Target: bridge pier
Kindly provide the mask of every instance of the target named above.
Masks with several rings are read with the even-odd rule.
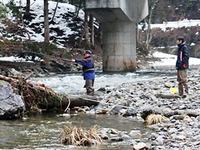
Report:
[[[136,24],[130,21],[117,21],[113,22],[105,22],[102,24],[103,28],[103,71],[134,71],[136,67],[136,40]]]
[[[111,72],[128,71],[134,71],[137,65],[136,62],[136,24],[143,19],[148,15],[148,0],[86,0],[86,10],[94,15],[98,20],[98,21],[102,23],[103,35],[103,71]]]

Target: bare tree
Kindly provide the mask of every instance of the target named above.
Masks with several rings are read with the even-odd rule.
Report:
[[[157,5],[159,1],[160,0],[149,0],[149,15],[147,21],[148,27],[146,37],[146,45],[147,49],[149,49],[149,45],[152,38],[151,32],[151,28],[152,18],[153,12],[155,9],[155,8]]]
[[[48,0],[44,0],[44,41],[45,43],[49,43],[49,25],[48,10]]]
[[[91,46],[94,46],[95,45],[94,32],[94,18],[92,14],[88,15],[91,16],[88,18],[90,18],[89,22],[89,26],[91,31],[89,32],[91,32],[90,36],[90,40]]]
[[[25,17],[29,16],[30,12],[30,0],[26,0],[26,4]]]
[[[89,48],[91,44],[90,41],[89,31],[88,20],[88,14],[89,13],[85,12],[85,17],[84,21],[85,21],[84,27],[85,39],[85,48]]]
[[[53,16],[52,17],[51,22],[53,22],[55,16],[58,6],[59,0],[57,0],[56,6],[54,10]]]

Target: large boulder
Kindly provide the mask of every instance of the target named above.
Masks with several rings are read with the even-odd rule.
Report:
[[[21,117],[22,117],[23,113],[25,109],[25,106],[23,101],[20,95],[15,94],[11,85],[7,82],[0,80],[0,119],[17,119]]]

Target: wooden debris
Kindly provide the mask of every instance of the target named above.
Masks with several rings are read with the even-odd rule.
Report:
[[[76,96],[70,97],[66,95],[59,94],[55,92],[50,88],[46,86],[43,84],[35,84],[26,80],[30,77],[24,78],[20,78],[8,77],[1,75],[0,76],[0,80],[3,80],[9,82],[15,90],[15,92],[22,96],[23,99],[25,104],[26,110],[29,112],[44,112],[42,111],[50,112],[54,111],[55,112],[62,112],[66,111],[70,108],[77,106],[87,106],[98,105],[98,101],[93,100],[86,97],[78,97]]]
[[[178,95],[172,94],[158,94],[154,95],[158,98],[169,99],[173,99],[176,98],[174,99],[178,98],[182,98]]]

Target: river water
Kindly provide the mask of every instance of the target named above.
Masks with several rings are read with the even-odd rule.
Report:
[[[70,149],[74,150],[83,149],[83,147],[79,147],[67,146],[62,145],[60,141],[60,136],[62,129],[65,125],[69,125],[71,123],[76,126],[87,128],[97,125],[100,127],[109,128],[114,128],[124,132],[124,130],[128,131],[136,129],[141,131],[144,135],[148,133],[148,129],[145,129],[142,123],[143,122],[139,122],[119,117],[107,116],[81,115],[75,116],[69,117],[71,118],[58,117],[55,115],[45,115],[41,116],[36,116],[28,118],[28,120],[24,121],[19,120],[15,121],[0,121],[0,149],[28,149],[26,148],[34,149]],[[120,146],[108,144],[102,146],[86,148],[84,148],[88,150],[99,149],[105,149],[112,150],[117,148]],[[128,149],[132,147],[126,145],[121,145],[120,147]]]
[[[61,144],[60,139],[60,135],[62,128],[70,123],[73,125],[80,126],[85,128],[89,128],[93,126],[93,125],[97,125],[102,128],[112,128],[117,129],[121,131],[125,131],[129,132],[135,129],[140,130],[143,134],[143,138],[150,132],[149,129],[145,128],[142,122],[140,122],[117,116],[102,116],[88,115],[84,114],[75,116],[75,115],[67,118],[63,117],[59,117],[55,114],[44,115],[34,116],[30,117],[25,120],[7,121],[0,121],[0,149],[64,149],[81,150],[88,149],[86,150],[104,149],[108,150],[123,149],[132,149],[132,147],[127,144],[123,145],[111,144],[106,144],[96,147],[83,147],[65,146]],[[153,80],[158,79],[162,77],[171,75],[174,76],[176,72],[172,71],[154,71],[150,71],[144,70],[133,73],[115,74],[109,74],[97,73],[95,84],[95,89],[98,89],[102,87],[113,88],[124,83],[131,82],[135,82],[145,80]],[[48,86],[52,88],[56,91],[60,93],[71,94],[84,94],[85,90],[83,87],[84,82],[80,74],[69,74],[65,75],[60,75],[36,78],[32,79],[36,82],[44,83]]]

